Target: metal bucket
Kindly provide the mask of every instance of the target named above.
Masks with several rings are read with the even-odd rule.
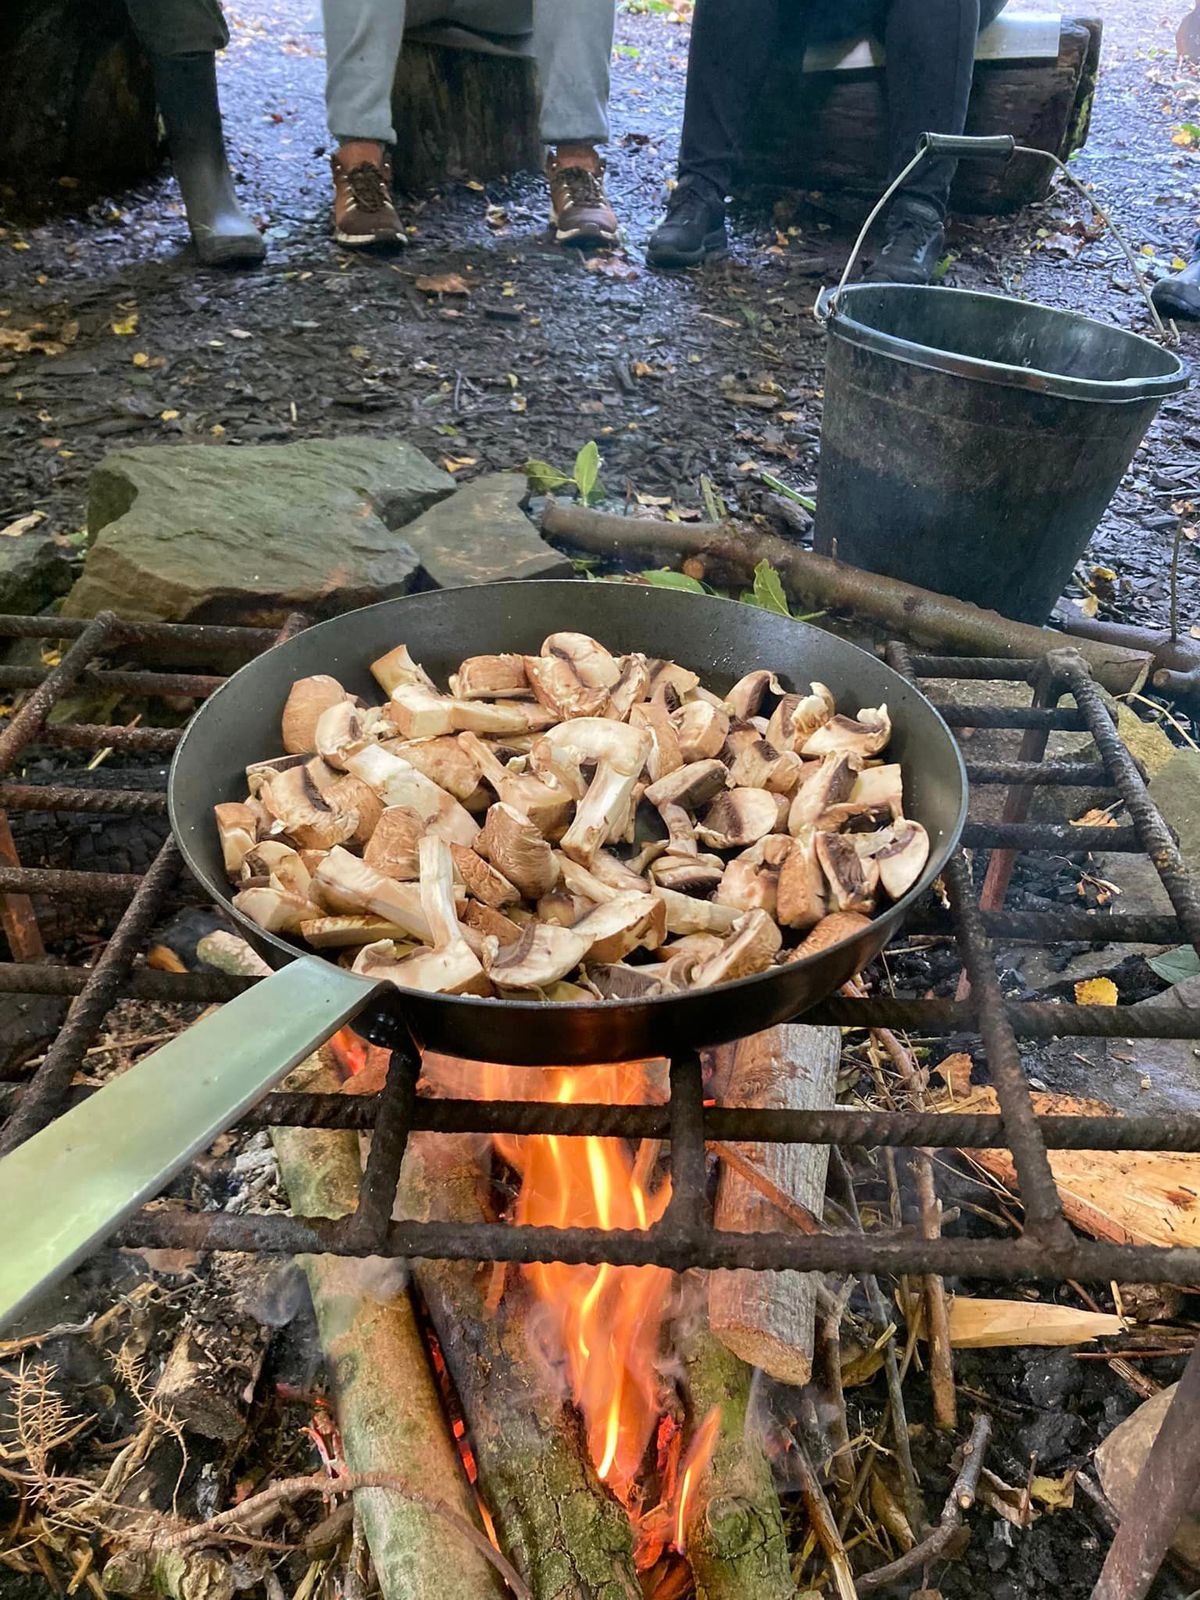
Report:
[[[1175,355],[1146,338],[1078,315],[999,296],[943,288],[861,284],[846,288],[844,284],[819,308],[827,320],[828,342],[815,535],[816,548],[860,567],[952,595],[1027,622],[1042,624],[1053,609],[1163,399],[1187,387],[1187,370]],[[973,140],[953,141],[961,154]]]

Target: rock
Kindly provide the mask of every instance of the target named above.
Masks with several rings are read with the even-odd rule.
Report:
[[[1076,1449],[1084,1433],[1084,1426],[1081,1418],[1072,1413],[1059,1410],[1039,1412],[1023,1435],[1023,1444],[1030,1454],[1036,1455],[1039,1469],[1053,1466]]]
[[[71,568],[64,551],[49,534],[35,529],[13,537],[0,538],[0,613],[21,614],[38,612],[53,599],[65,593],[71,584]]]
[[[1104,1439],[1096,1451],[1095,1462],[1103,1490],[1121,1517],[1137,1515],[1143,1508],[1138,1488],[1138,1478],[1160,1429],[1178,1385],[1171,1385],[1146,1401]],[[1173,1550],[1191,1566],[1200,1566],[1200,1492],[1198,1488],[1191,1507],[1173,1542]]]
[[[1169,759],[1150,775],[1149,794],[1178,838],[1180,851],[1190,867],[1200,866],[1200,752],[1171,746]]]
[[[528,492],[524,474],[500,473],[483,476],[461,487],[451,499],[434,506],[404,528],[405,538],[411,543],[429,580],[438,588],[487,583],[506,579],[571,578],[575,573],[570,561],[544,542],[520,506]]]
[[[89,494],[89,534],[92,542],[83,573],[64,605],[65,615],[88,616],[107,608],[131,619],[277,625],[290,610],[325,616],[405,593],[417,579],[418,561],[405,535],[395,531],[454,491],[453,480],[410,446],[398,441],[353,437],[260,447],[166,446],[136,448],[112,453],[93,473]]]

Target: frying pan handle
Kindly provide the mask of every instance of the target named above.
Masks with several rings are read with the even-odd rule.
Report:
[[[388,986],[370,982],[318,957],[301,957],[232,1000],[25,1141],[0,1161],[0,1213],[6,1234],[0,1254],[0,1328],[79,1262],[291,1070]]]

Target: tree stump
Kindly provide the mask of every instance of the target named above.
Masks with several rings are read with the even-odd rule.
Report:
[[[407,190],[443,183],[447,178],[473,178],[481,181],[540,166],[536,64],[527,54],[479,50],[410,37],[404,42],[393,86],[393,116],[397,137],[393,160],[397,184]]]
[[[888,178],[887,112],[884,71],[877,69],[803,72],[801,48],[793,44],[782,49],[762,94],[741,179],[775,186],[851,192],[873,202],[882,193]],[[1101,23],[1085,19],[1063,19],[1057,60],[977,60],[966,131],[970,135],[1009,133],[1020,143],[1065,158],[1086,140],[1100,52]],[[1022,155],[1005,164],[994,161],[961,161],[952,194],[952,206],[964,212],[1003,213],[1014,211],[1047,195],[1054,170],[1050,163]]]
[[[26,192],[55,178],[72,177],[90,186],[116,185],[141,179],[159,163],[160,144],[150,68],[133,35],[122,0],[6,0],[0,8],[0,181]]]

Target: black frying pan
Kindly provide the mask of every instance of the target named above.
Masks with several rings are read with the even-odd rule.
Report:
[[[931,884],[957,843],[966,808],[966,773],[943,719],[914,687],[867,653],[819,630],[747,605],[647,587],[566,581],[498,585],[419,595],[367,608],[314,627],[244,667],[203,706],[181,741],[170,774],[169,803],[174,834],[194,875],[241,926],[248,941],[278,971],[131,1069],[0,1160],[0,1215],[5,1218],[6,1246],[0,1254],[0,1325],[90,1250],[340,1026],[351,1021],[378,1043],[401,1042],[411,1033],[421,1045],[471,1059],[528,1065],[615,1062],[661,1056],[750,1034],[802,1013],[862,968],[890,939],[910,906]],[[719,693],[753,668],[772,668],[789,686],[804,690],[814,678],[828,684],[845,713],[887,702],[894,726],[889,754],[904,767],[906,810],[930,835],[927,870],[911,892],[849,939],[809,957],[732,984],[646,1000],[559,1004],[434,996],[371,982],[258,927],[233,909],[213,816],[214,804],[245,797],[245,766],[280,753],[280,716],[290,686],[299,677],[326,672],[369,700],[380,698],[368,664],[401,642],[442,684],[464,656],[509,651],[536,653],[547,634],[565,629],[592,634],[617,654],[638,651],[679,662]]]

